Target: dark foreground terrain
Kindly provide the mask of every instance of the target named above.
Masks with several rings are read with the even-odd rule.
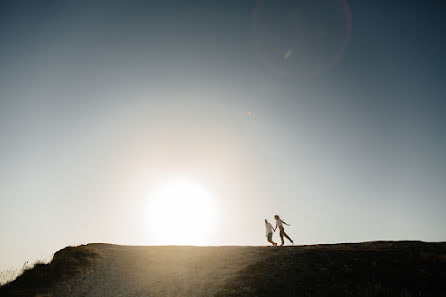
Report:
[[[38,264],[26,271],[14,281],[0,288],[0,296],[76,297],[81,296],[91,297],[186,296],[331,296],[390,296],[394,297],[423,296],[446,296],[446,243],[402,242],[374,242],[346,244],[282,247],[153,247],[122,246],[106,244],[92,244],[76,247],[68,247],[56,253],[51,264]]]

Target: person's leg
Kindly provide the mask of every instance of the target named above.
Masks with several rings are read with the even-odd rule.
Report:
[[[272,245],[273,243],[273,246],[278,245],[272,240],[272,236],[273,234],[272,233],[268,233],[267,239],[268,237],[268,243],[269,241]]]
[[[280,230],[281,245],[283,246],[284,244],[284,240],[283,238],[284,234],[284,230],[282,226],[280,229]]]
[[[283,235],[292,243],[294,243],[292,239],[284,232],[283,231]]]
[[[274,245],[272,246],[276,246],[278,244],[276,243],[272,240],[273,233],[269,233],[269,238],[268,236],[269,240],[269,242],[270,242]]]

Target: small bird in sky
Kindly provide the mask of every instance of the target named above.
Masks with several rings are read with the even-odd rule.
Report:
[[[291,54],[292,50],[291,49],[287,51],[284,56],[284,59],[287,60]]]

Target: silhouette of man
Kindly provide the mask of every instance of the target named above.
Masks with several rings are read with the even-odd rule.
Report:
[[[267,241],[273,244],[273,246],[277,246],[277,242],[276,244],[272,239],[273,231],[274,229],[272,225],[265,218],[266,233]]]
[[[283,237],[286,237],[292,244],[294,243],[292,239],[285,233],[283,225],[291,226],[285,222],[284,221],[280,219],[279,215],[275,215],[274,217],[276,221],[276,227],[275,229],[279,228],[280,232],[281,244],[282,247],[284,245],[284,241]]]

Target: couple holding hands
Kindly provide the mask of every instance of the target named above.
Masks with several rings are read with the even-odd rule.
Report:
[[[278,227],[280,231],[281,245],[282,247],[284,244],[284,237],[286,237],[292,244],[294,243],[292,239],[285,233],[283,225],[291,226],[285,222],[277,215],[274,216],[274,217],[276,221],[276,226],[274,229],[271,223],[270,224],[266,218],[265,221],[267,241],[273,244],[273,246],[277,246],[277,243],[272,240],[273,233]]]

